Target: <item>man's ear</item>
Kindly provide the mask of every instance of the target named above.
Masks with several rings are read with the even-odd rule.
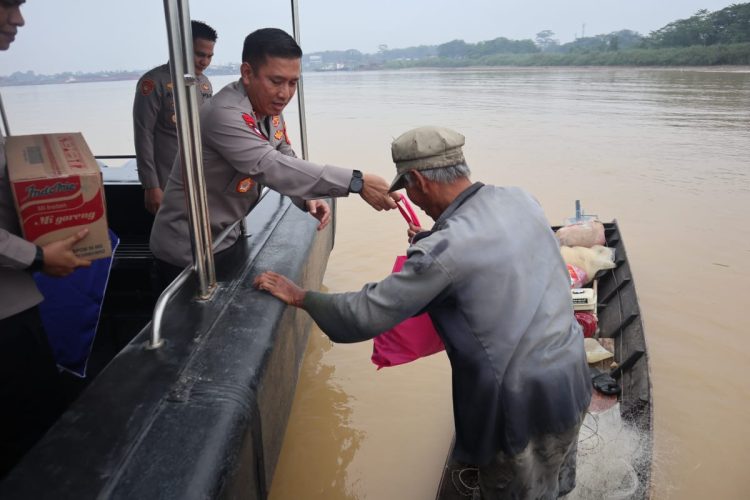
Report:
[[[420,192],[425,193],[427,186],[427,180],[420,171],[414,170],[410,170],[410,176],[413,182],[413,187],[417,188]]]
[[[251,65],[247,62],[243,62],[241,65],[240,70],[241,75],[243,82],[243,83],[248,84],[251,76],[252,76],[253,72]]]

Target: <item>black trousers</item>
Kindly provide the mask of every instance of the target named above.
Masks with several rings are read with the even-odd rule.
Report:
[[[158,258],[154,258],[151,274],[152,285],[156,297],[158,297],[184,269],[185,266],[179,267]],[[241,241],[246,237],[239,237],[232,245],[214,254],[214,260],[217,261],[223,255],[229,254],[232,249]]]
[[[161,294],[184,269],[184,267],[179,267],[157,258],[155,258],[153,264],[151,272],[152,287],[156,298],[158,298]]]
[[[0,479],[4,476],[43,435],[65,409],[65,398],[62,391],[61,380],[52,352],[42,325],[38,308],[34,307],[0,321]]]

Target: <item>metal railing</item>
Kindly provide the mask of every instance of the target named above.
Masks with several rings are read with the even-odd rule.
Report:
[[[180,289],[184,285],[191,274],[195,269],[194,265],[188,265],[165,289],[161,294],[154,308],[152,319],[152,328],[151,337],[146,347],[149,349],[155,349],[160,347],[164,342],[161,335],[161,325],[166,307],[171,299]],[[244,223],[246,219],[242,218],[226,228],[218,235],[214,241],[212,251],[220,245],[223,241],[239,224],[241,228],[241,237],[246,236],[246,232]],[[269,188],[265,187],[262,191],[256,204],[260,202],[269,192]]]
[[[297,96],[299,113],[300,131],[301,151],[303,159],[308,160],[308,149],[306,117],[304,94],[303,76],[301,73],[297,86]],[[293,29],[293,36],[297,44],[301,46],[301,37],[299,21],[299,12],[297,0],[291,0],[292,19]]]
[[[10,136],[11,134],[8,120],[2,97],[0,93],[0,115],[2,119],[2,122],[5,136]]]
[[[152,318],[152,333],[147,348],[156,349],[162,345],[161,324],[166,306],[179,289],[185,284],[194,269],[198,274],[201,298],[208,299],[216,286],[213,251],[239,223],[244,224],[244,218],[227,227],[212,244],[202,164],[202,151],[200,139],[200,131],[192,49],[192,43],[188,45],[185,40],[192,40],[189,11],[186,0],[164,0],[164,4],[170,48],[170,67],[174,90],[177,125],[183,161],[183,174],[185,181],[189,215],[193,238],[194,263],[186,267],[162,293],[157,301]],[[299,110],[301,149],[303,159],[308,159],[307,132],[302,74],[300,76],[297,95]],[[291,0],[293,31],[295,40],[300,44],[298,0]],[[269,188],[264,188],[257,203],[267,194]]]
[[[205,181],[202,164],[202,151],[196,83],[191,25],[188,2],[184,0],[164,0],[164,5],[169,43],[171,79],[173,83],[176,115],[176,120],[186,193],[186,199],[192,238],[194,263],[199,281],[201,299],[209,298],[216,283],[212,249],[210,225],[206,198]]]

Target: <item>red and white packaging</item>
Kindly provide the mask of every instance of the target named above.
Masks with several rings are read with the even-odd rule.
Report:
[[[104,193],[100,169],[88,146],[80,133],[58,133],[6,137],[6,153],[9,179],[24,238],[40,246],[69,236],[84,228],[89,228],[89,234],[72,248],[78,257],[92,260],[111,256],[111,246],[108,231]]]
[[[589,280],[586,271],[575,265],[571,264],[567,264],[567,268],[570,276],[571,288],[580,288],[584,286]]]

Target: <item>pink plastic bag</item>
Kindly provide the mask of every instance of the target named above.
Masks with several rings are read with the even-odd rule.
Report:
[[[586,220],[588,221],[579,222],[562,227],[555,233],[562,246],[580,246],[588,248],[597,245],[606,245],[604,225],[599,220]]]
[[[372,362],[380,368],[388,366],[393,366],[409,362],[444,350],[444,346],[434,327],[428,314],[424,313],[406,320],[387,331],[374,338],[373,353],[371,358]],[[407,222],[420,226],[419,220],[405,197],[402,195],[398,207]],[[397,256],[392,272],[399,272],[408,258],[405,256]],[[402,208],[401,203],[407,208]]]

